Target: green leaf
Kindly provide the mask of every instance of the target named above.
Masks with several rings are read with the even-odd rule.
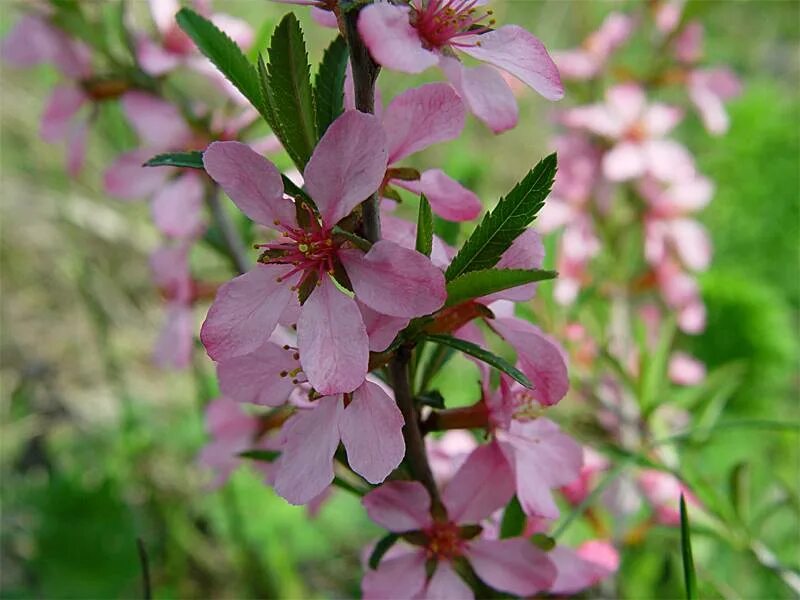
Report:
[[[157,155],[145,162],[143,166],[152,167],[165,166],[190,168],[203,170],[204,166],[202,157],[203,153],[200,151],[192,151],[188,152],[184,152],[166,153]]]
[[[508,195],[501,199],[494,210],[486,214],[481,222],[464,244],[445,272],[448,282],[467,272],[490,268],[496,264],[503,253],[534,219],[551,190],[557,167],[556,154],[551,154],[530,171],[511,191]]]
[[[504,511],[500,529],[500,538],[503,539],[515,537],[521,535],[524,529],[526,518],[516,494],[511,500]]]
[[[684,496],[681,493],[680,502],[681,547],[686,595],[687,600],[692,600],[697,597],[696,588],[696,577],[692,554],[689,523]]]
[[[742,461],[736,464],[731,471],[729,477],[729,490],[731,502],[736,513],[742,523],[748,523],[750,512],[750,501],[749,503],[751,469],[747,462]]]
[[[553,538],[542,533],[536,533],[531,536],[530,540],[532,544],[533,544],[543,551],[548,552],[554,548],[556,544],[556,542]]]
[[[325,52],[318,72],[315,79],[315,94],[317,105],[316,119],[318,136],[322,137],[328,127],[344,110],[344,88],[346,72],[349,56],[349,51],[346,43],[342,37],[338,36],[328,47]]]
[[[425,196],[421,194],[420,198],[416,238],[416,250],[426,256],[430,256],[432,251],[433,237],[433,218],[430,204]]]
[[[281,21],[273,34],[268,52],[267,79],[271,104],[280,126],[279,137],[295,164],[302,170],[310,158],[317,141],[314,93],[311,83],[310,70],[305,42],[299,22],[293,13],[288,13]]]
[[[376,543],[368,562],[370,568],[373,570],[377,569],[383,556],[394,544],[400,537],[397,533],[388,533]]]
[[[427,335],[426,339],[436,343],[450,347],[476,358],[505,373],[529,389],[533,387],[529,379],[520,371],[504,359],[470,342],[449,336],[443,335]]]
[[[522,269],[485,269],[476,271],[471,271],[453,279],[447,283],[447,290],[448,296],[445,306],[453,306],[469,300],[529,283],[556,278],[557,272],[535,269],[530,270]]]
[[[239,453],[238,456],[264,462],[273,462],[280,456],[280,452],[269,450],[250,450]]]
[[[418,395],[416,399],[419,403],[437,409],[445,409],[445,400],[441,393],[437,390],[431,390]]]
[[[263,101],[256,71],[236,43],[227,35],[211,22],[190,9],[183,8],[176,14],[176,20],[181,29],[194,41],[198,48],[249,101],[255,107],[261,112],[263,108]]]

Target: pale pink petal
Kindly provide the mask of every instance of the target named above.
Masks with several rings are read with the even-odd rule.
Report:
[[[338,24],[336,16],[333,12],[312,6],[311,11],[311,16],[315,22],[322,26],[336,29],[338,28]]]
[[[490,322],[491,327],[516,350],[520,368],[532,382],[534,387],[530,392],[533,397],[545,407],[555,404],[566,395],[569,387],[569,380],[564,356],[559,344],[541,332],[539,328],[521,319],[513,318],[497,318]]]
[[[465,108],[459,97],[450,85],[440,83],[432,83],[408,90],[394,98],[383,113],[383,125],[387,136],[388,162],[392,164],[409,155],[424,149],[436,143],[454,139],[459,136],[464,126],[465,118]]]
[[[576,550],[563,546],[557,546],[548,553],[548,557],[555,564],[557,572],[557,578],[548,591],[558,595],[572,595],[594,585],[609,575],[614,571],[582,557]]]
[[[706,308],[702,301],[698,300],[688,304],[680,309],[678,316],[678,325],[681,330],[689,334],[699,334],[705,329],[706,323]]]
[[[437,60],[436,54],[424,48],[417,31],[410,23],[410,8],[406,6],[399,6],[381,2],[366,6],[360,12],[358,26],[359,33],[375,61],[388,68],[408,73],[419,73],[436,64]]]
[[[219,289],[201,330],[201,339],[209,356],[214,360],[218,361],[247,354],[259,348],[267,340],[277,324],[284,307],[288,304],[293,293],[290,287],[298,281],[298,275],[285,280],[277,281],[291,270],[291,266],[275,265],[266,265],[258,263],[248,272],[222,285]]]
[[[477,538],[468,543],[467,556],[478,576],[488,584],[499,590],[527,597],[549,588],[557,576],[556,569],[545,553],[528,540],[523,538],[500,540],[492,540]]]
[[[414,481],[391,481],[384,484],[365,495],[362,502],[370,518],[376,523],[392,532],[399,532],[415,531],[424,529],[432,524],[432,519],[429,512],[430,508],[430,497],[426,489],[421,483]]]
[[[427,586],[425,596],[425,600],[470,600],[475,597],[473,592],[469,586],[460,578],[451,565],[449,561],[441,560],[437,563],[436,569]]]
[[[166,245],[159,248],[152,253],[149,261],[155,285],[169,298],[187,305],[191,301],[192,283],[190,269],[188,261],[188,245],[184,244],[172,246]]]
[[[346,216],[358,205],[378,189],[382,182],[387,165],[386,134],[375,116],[355,111],[347,111],[330,125],[316,147],[304,171],[306,189],[319,208],[323,221],[330,227]]]
[[[699,271],[705,270],[709,266],[711,258],[711,243],[707,232],[701,224],[691,219],[675,219],[670,222],[669,231],[675,250],[685,266],[692,270]]]
[[[367,332],[355,301],[337,288],[329,277],[323,275],[319,284],[302,306],[297,325],[299,351],[301,364],[310,384],[320,393],[329,394],[354,391],[364,380],[367,370],[369,353]]]
[[[372,246],[369,252],[365,254],[356,249],[339,251],[339,256],[352,283],[356,295],[359,300],[375,310],[391,316],[411,318],[432,313],[443,305],[446,298],[444,275],[441,270],[434,266],[428,258],[422,254],[386,240],[381,240]]]
[[[137,60],[142,70],[149,75],[155,77],[159,77],[175,69],[181,65],[183,61],[183,56],[168,50],[148,37],[143,35],[136,40],[136,54]]]
[[[220,13],[212,15],[211,20],[218,28],[226,34],[241,48],[246,51],[252,46],[255,36],[252,28],[249,23],[241,19],[225,14]]]
[[[201,177],[195,173],[187,172],[170,181],[155,194],[152,201],[152,212],[154,223],[161,232],[168,236],[178,238],[191,238],[199,235],[205,227],[203,212],[203,198],[205,190]]]
[[[67,134],[67,145],[66,149],[67,171],[72,177],[77,177],[85,162],[86,154],[88,131],[88,122],[81,119],[72,122]]]
[[[513,454],[517,494],[523,510],[528,515],[551,519],[558,518],[559,512],[550,490],[572,483],[579,477],[583,459],[583,451],[579,444],[561,431],[555,423],[542,417],[534,420],[526,421],[512,420],[508,432],[498,432],[498,437],[504,449],[509,455]]]
[[[579,128],[613,139],[619,138],[624,132],[627,125],[605,104],[593,104],[573,108],[562,112],[560,118],[561,122],[571,128]]]
[[[175,149],[183,149],[191,141],[192,133],[180,111],[175,105],[149,93],[138,91],[130,91],[122,96],[121,103],[124,113],[143,143],[158,150]]]
[[[58,53],[60,46],[60,34],[44,20],[32,15],[23,15],[3,40],[0,50],[3,60],[16,67],[27,68],[50,61]]]
[[[382,231],[384,238],[408,249],[415,249],[416,245],[416,224],[406,220],[393,216],[384,209],[381,215],[382,227]],[[455,250],[442,241],[438,236],[433,235],[433,246],[431,254],[431,261],[436,267],[445,270],[455,255]]]
[[[280,173],[272,163],[245,144],[233,141],[211,143],[202,155],[205,168],[210,177],[216,181],[241,211],[256,223],[275,229],[279,228],[279,224],[287,226],[296,226],[295,208],[293,203],[283,197],[283,184]]]
[[[194,319],[191,307],[179,302],[170,305],[167,310],[162,328],[154,349],[153,359],[156,365],[163,369],[186,369],[191,363],[192,352],[194,345]]]
[[[705,379],[706,373],[706,369],[704,364],[695,358],[683,352],[677,351],[669,359],[668,373],[670,380],[679,385],[690,386],[699,384]]]
[[[544,246],[536,230],[529,228],[514,240],[511,245],[502,255],[495,268],[500,269],[537,269],[541,267],[545,252]],[[517,302],[527,301],[534,297],[537,287],[537,283],[531,283],[506,290],[482,297],[480,301],[487,304],[498,300],[511,300]]]
[[[444,490],[442,500],[447,508],[449,520],[460,524],[477,523],[508,503],[514,494],[514,479],[509,462],[496,442],[480,446],[472,452]]]
[[[47,105],[42,116],[40,134],[43,140],[52,143],[66,138],[73,118],[81,107],[89,100],[86,95],[79,87],[72,85],[60,85],[54,88]]]
[[[538,231],[545,234],[550,233],[564,226],[571,220],[575,213],[575,209],[569,204],[551,196],[538,214],[536,221]]]
[[[396,337],[398,333],[408,325],[409,319],[385,315],[373,310],[363,303],[357,300],[357,302],[369,339],[369,350],[375,352],[380,352],[386,349]]]
[[[324,491],[334,478],[333,458],[339,443],[339,423],[343,410],[342,396],[332,396],[319,399],[315,408],[300,410],[286,422],[282,430],[283,445],[281,455],[278,460],[274,488],[277,493],[292,504],[306,504]]]
[[[412,551],[395,557],[385,557],[380,563],[376,570],[367,569],[362,581],[362,593],[364,600],[391,600],[417,598],[424,588],[426,580],[425,564],[426,560],[425,551],[416,548]]]
[[[643,115],[648,100],[642,87],[635,83],[624,83],[609,88],[606,93],[606,103],[610,111],[618,118],[620,122],[629,125],[635,124]]]
[[[588,37],[586,41],[591,50],[600,56],[606,58],[615,50],[627,41],[633,31],[637,21],[630,15],[618,12],[612,12],[607,15],[599,29]]]
[[[620,565],[620,558],[619,553],[616,549],[610,542],[603,540],[588,540],[578,547],[577,552],[580,557],[586,560],[602,567],[609,573],[617,571]],[[689,497],[690,502],[693,499]]]
[[[612,181],[625,181],[639,177],[643,175],[647,166],[646,158],[642,145],[631,142],[621,142],[615,146],[603,156],[603,170],[605,177]]]
[[[148,0],[149,7],[151,15],[156,26],[162,34],[175,26],[175,16],[180,8],[179,0]]]
[[[459,49],[475,58],[489,63],[508,72],[549,100],[560,100],[564,95],[564,91],[557,68],[539,39],[523,28],[515,25],[507,25],[476,37],[476,45],[458,45]]]
[[[352,469],[373,484],[381,483],[401,462],[405,453],[405,445],[402,433],[404,422],[402,414],[392,398],[380,386],[367,381],[353,392],[351,403],[346,407],[339,424],[341,438],[347,452],[348,463]]]
[[[707,130],[714,135],[719,135],[726,132],[729,127],[729,118],[723,102],[738,95],[741,91],[741,82],[731,70],[723,68],[718,69],[698,70],[693,71],[689,76],[688,91],[690,99],[696,106]]]
[[[457,59],[443,56],[438,63],[448,79],[472,113],[483,122],[495,133],[500,133],[516,126],[518,119],[518,106],[512,90],[498,71],[490,66],[486,65],[470,68],[463,66]]]
[[[645,111],[642,120],[643,126],[649,137],[662,137],[669,133],[680,122],[683,117],[683,110],[679,108],[660,103],[652,103]]]
[[[575,80],[584,80],[589,79],[595,76],[599,70],[601,63],[591,54],[581,49],[577,50],[561,51],[552,52],[552,57],[562,77],[566,79]]]
[[[161,187],[175,170],[167,167],[142,167],[143,163],[153,157],[153,152],[146,149],[139,149],[119,156],[115,161],[104,173],[104,189],[107,194],[113,197],[126,200],[140,199],[150,195]]]
[[[459,222],[475,219],[480,213],[482,205],[477,195],[439,169],[431,169],[423,172],[419,180],[392,180],[392,184],[418,194],[424,194],[428,200],[434,213],[448,220]]]
[[[674,40],[673,45],[673,50],[675,55],[680,61],[691,64],[701,59],[703,53],[702,48],[704,33],[703,25],[697,21],[693,21],[686,25]]]
[[[693,157],[686,147],[676,141],[667,139],[645,141],[643,148],[647,171],[661,181],[668,182],[687,180],[696,176],[696,171]]]
[[[287,350],[275,343],[269,341],[252,353],[223,360],[217,363],[217,373],[220,389],[223,394],[238,402],[257,404],[276,407],[286,403],[289,395],[296,386],[292,381],[294,376],[289,373],[300,366],[291,349]]]

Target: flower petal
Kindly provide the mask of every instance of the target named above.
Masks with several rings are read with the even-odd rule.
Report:
[[[387,68],[408,73],[419,73],[436,64],[438,55],[424,48],[417,31],[410,23],[410,8],[406,6],[399,6],[381,2],[366,6],[360,11],[358,26],[359,33],[375,61]]]
[[[594,585],[614,571],[584,558],[575,550],[564,546],[557,546],[547,554],[556,567],[557,571],[557,578],[549,589],[551,593],[559,595],[572,595]]]
[[[476,45],[460,45],[459,49],[476,59],[487,62],[510,73],[549,100],[560,100],[565,94],[557,68],[541,41],[527,30],[515,25],[507,25],[478,36]]]
[[[254,352],[220,361],[217,365],[217,374],[221,393],[238,402],[278,407],[286,403],[289,395],[296,386],[292,382],[293,377],[287,373],[299,367],[297,359],[293,358],[293,350],[287,350],[273,342],[269,341]]]
[[[366,329],[355,301],[337,288],[329,277],[323,275],[318,286],[311,294],[301,309],[297,325],[298,343],[301,364],[310,384],[320,393],[327,394],[350,392],[363,383],[368,369],[369,345]]]
[[[537,269],[541,267],[545,254],[545,250],[540,237],[536,230],[529,228],[514,240],[511,245],[503,254],[495,267],[499,269]],[[535,295],[538,283],[531,283],[506,290],[482,297],[480,302],[489,303],[502,299],[520,302],[530,300]]]
[[[463,129],[465,121],[465,111],[463,103],[451,86],[443,83],[432,83],[408,90],[393,99],[383,114],[383,125],[388,141],[389,164],[395,163],[405,157],[437,143],[457,138]]]
[[[451,600],[472,599],[475,597],[473,592],[469,586],[461,579],[452,567],[449,561],[442,560],[437,563],[436,569],[427,586],[425,596],[425,600]]]
[[[402,461],[405,451],[405,445],[402,433],[404,422],[403,416],[392,398],[377,384],[367,381],[353,392],[352,400],[345,410],[339,424],[341,438],[347,452],[348,462],[353,470],[361,475],[372,484],[381,483]]]
[[[47,105],[42,116],[40,134],[42,139],[51,143],[64,139],[68,133],[71,121],[78,111],[88,100],[86,95],[79,87],[71,85],[59,85],[54,88]]]
[[[369,339],[369,349],[373,352],[380,352],[388,348],[399,332],[408,325],[409,319],[385,315],[373,310],[363,303],[357,300],[357,302]]]
[[[71,122],[67,135],[66,155],[67,167],[67,171],[72,178],[77,177],[85,162],[88,133],[88,121],[81,119]]]
[[[179,110],[175,105],[149,93],[137,91],[130,91],[122,96],[121,103],[124,112],[143,144],[160,150],[173,149],[183,149],[191,141],[192,133]]]
[[[155,364],[162,369],[186,369],[191,363],[191,357],[194,344],[195,326],[193,312],[191,307],[179,302],[174,302],[168,307],[160,333],[154,349],[153,358]]]
[[[366,570],[362,583],[362,593],[364,600],[390,600],[414,598],[418,598],[424,587],[426,580],[425,564],[426,558],[423,550],[415,548],[411,551],[399,556],[387,557],[383,559],[375,570],[370,569]]]
[[[528,376],[535,387],[530,392],[537,401],[545,406],[553,405],[566,395],[569,387],[567,368],[563,353],[556,342],[541,332],[539,328],[521,319],[513,318],[495,318],[489,325],[516,350],[520,369]]]
[[[277,324],[282,312],[293,294],[291,287],[297,280],[298,276],[282,281],[277,280],[291,270],[290,266],[266,265],[258,263],[248,272],[233,279],[220,287],[201,329],[201,339],[209,356],[215,361],[219,361],[247,354],[259,348],[267,340]]]
[[[453,477],[442,493],[442,500],[447,508],[449,519],[459,524],[470,524],[477,523],[508,503],[514,494],[514,480],[510,465],[499,446],[494,442],[477,447],[469,456]]]
[[[530,596],[549,588],[556,579],[556,569],[545,553],[525,538],[519,538],[500,540],[477,539],[469,541],[467,553],[468,558],[477,575],[494,588],[524,597]]]
[[[161,167],[142,167],[143,163],[152,157],[153,151],[145,149],[139,149],[120,155],[104,173],[104,189],[106,193],[113,197],[126,200],[140,199],[150,195],[160,188],[176,169]]]
[[[317,205],[324,222],[330,227],[349,214],[358,205],[378,189],[383,180],[387,165],[386,135],[376,116],[354,111],[347,111],[330,125],[316,147],[304,171],[306,189]]]
[[[446,298],[445,282],[443,272],[433,265],[429,258],[418,252],[403,247],[387,240],[383,240],[374,244],[368,253],[364,254],[359,250],[343,250],[339,252],[339,257],[351,281],[357,298],[362,302],[377,311],[391,316],[411,318],[432,313],[443,305]]]
[[[342,396],[332,396],[319,399],[315,408],[299,410],[287,421],[282,430],[283,445],[281,455],[277,462],[277,470],[274,486],[275,492],[292,504],[306,504],[324,491],[334,478],[333,458],[339,443],[338,425],[343,411]]]
[[[204,166],[209,176],[217,182],[243,213],[256,223],[272,228],[276,228],[276,221],[283,225],[296,226],[295,209],[293,203],[283,197],[283,182],[279,171],[271,162],[255,152],[245,144],[233,141],[214,142],[208,146],[203,155]]]
[[[178,238],[192,238],[200,235],[205,227],[202,208],[203,204],[204,186],[201,178],[197,173],[187,172],[169,182],[154,195],[152,202],[152,214],[155,225],[161,232],[168,236]]]
[[[499,72],[491,66],[486,65],[470,68],[463,66],[457,59],[443,56],[438,63],[447,77],[471,112],[495,133],[500,133],[516,126],[518,119],[518,106],[512,90]]]
[[[137,60],[142,70],[149,75],[156,77],[164,75],[180,66],[183,59],[181,55],[170,51],[166,49],[146,36],[141,36],[136,42],[136,54]]]
[[[622,142],[617,144],[607,152],[603,158],[603,170],[605,177],[612,181],[626,181],[643,175],[646,167],[646,158],[642,146],[639,144],[631,142]]]
[[[458,222],[471,220],[477,217],[482,209],[482,205],[476,194],[463,186],[440,169],[433,169],[422,172],[419,181],[407,180],[392,180],[393,184],[418,194],[424,194],[428,200],[434,213],[448,220]]]
[[[376,523],[395,533],[421,530],[431,525],[432,521],[429,511],[431,502],[429,494],[423,485],[416,481],[390,481],[371,491],[363,497],[362,502],[370,518]]]

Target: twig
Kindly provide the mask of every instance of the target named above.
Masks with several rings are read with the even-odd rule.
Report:
[[[152,596],[152,591],[148,558],[146,548],[142,539],[137,537],[136,541],[138,554],[142,573],[142,580],[143,598],[146,600],[151,600]]]

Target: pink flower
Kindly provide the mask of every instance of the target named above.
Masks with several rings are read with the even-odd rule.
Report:
[[[700,114],[703,123],[707,131],[714,135],[720,135],[728,131],[729,125],[729,118],[723,103],[741,94],[742,84],[730,68],[713,68],[711,69],[695,69],[688,76],[688,91],[690,99]]]
[[[593,489],[597,475],[604,471],[608,468],[609,464],[607,460],[595,451],[587,446],[583,446],[583,465],[581,468],[579,477],[561,488],[561,492],[570,504],[576,506],[583,502]]]
[[[679,505],[680,495],[683,494],[688,504],[698,505],[698,501],[687,487],[671,474],[651,469],[641,471],[638,477],[638,482],[642,492],[655,510],[657,521],[664,525],[676,526],[680,524],[680,516]]]
[[[210,487],[215,488],[221,487],[239,465],[241,460],[237,454],[253,448],[259,425],[259,418],[245,413],[240,405],[223,397],[213,401],[207,406],[205,416],[206,429],[213,440],[202,448],[197,460],[200,465],[212,472],[214,477]]]
[[[677,312],[678,318],[678,325],[681,330],[687,333],[693,334],[701,332],[705,328],[706,316],[706,310],[700,294],[699,286],[693,277],[685,272],[674,260],[667,259],[658,264],[655,270],[656,279],[665,302],[671,308]]]
[[[573,50],[554,52],[553,57],[563,78],[578,80],[584,80],[593,78],[599,74],[614,51],[625,43],[633,31],[635,24],[634,18],[618,12],[612,12],[607,15],[599,29],[588,36],[580,47]]]
[[[448,430],[440,438],[427,437],[425,441],[427,454],[433,475],[438,485],[442,486],[450,481],[469,455],[479,445],[475,438],[469,431],[461,430]]]
[[[564,546],[558,546],[551,550],[548,555],[555,565],[558,573],[556,580],[549,590],[552,594],[563,595],[571,595],[579,592],[598,583],[618,570],[620,558],[617,551],[610,543],[600,540],[590,540],[581,545],[577,550]]]
[[[493,66],[516,77],[550,100],[562,99],[564,92],[557,69],[540,40],[522,28],[512,25],[491,29],[492,22],[481,24],[491,13],[478,7],[479,2],[460,0],[412,0],[409,5],[397,5],[386,2],[377,2],[363,8],[359,18],[358,29],[376,62],[386,67],[408,73],[418,73],[438,64],[471,111],[497,133],[513,128],[517,122],[518,110],[513,91]],[[490,64],[468,69],[455,57],[455,50]]]
[[[272,1],[285,4],[290,4],[311,7],[311,17],[321,26],[337,29],[338,25],[337,19],[334,10],[337,4],[337,0],[272,0]]]
[[[150,264],[154,282],[167,300],[167,307],[163,326],[154,350],[154,361],[161,368],[185,369],[190,365],[195,336],[194,321],[192,306],[193,300],[193,283],[188,262],[189,244],[183,243],[176,246],[163,246],[151,254]]]
[[[608,179],[614,181],[627,181],[649,174],[662,181],[671,181],[690,178],[695,172],[694,161],[686,149],[675,141],[664,138],[682,118],[683,114],[680,109],[659,103],[647,104],[644,91],[636,84],[621,84],[607,90],[605,103],[578,107],[565,111],[561,119],[568,126],[587,130],[616,142],[603,159],[603,172]]]
[[[416,194],[424,194],[430,203],[433,211],[444,218],[454,221],[467,221],[477,217],[482,207],[477,196],[438,168],[421,172],[419,179],[413,180],[397,178],[391,166],[406,157],[437,143],[457,138],[463,129],[465,117],[464,105],[451,87],[445,84],[433,83],[409,90],[394,98],[382,114],[382,123],[387,136],[388,163],[390,167],[383,185],[391,184],[409,190]]]
[[[55,86],[42,116],[40,135],[48,143],[66,142],[67,170],[71,176],[76,177],[85,161],[89,116],[84,109],[92,101],[79,83],[92,76],[90,49],[80,41],[71,39],[65,32],[53,26],[41,16],[24,15],[2,42],[0,54],[10,64],[17,67],[26,68],[41,64],[53,64],[72,83]]]
[[[277,462],[274,484],[275,491],[292,504],[306,504],[328,488],[334,477],[333,458],[340,441],[344,445],[351,468],[372,484],[381,483],[400,463],[405,453],[405,445],[402,434],[404,419],[392,397],[378,384],[366,380],[352,394],[321,397],[313,403],[313,408],[299,409],[284,425],[281,432],[281,455]]]
[[[473,598],[473,592],[459,576],[453,566],[456,561],[467,560],[480,578],[489,585],[498,590],[527,597],[549,588],[555,579],[556,571],[548,556],[525,538],[494,540],[475,537],[476,532],[464,527],[478,523],[506,504],[513,494],[508,465],[499,449],[494,444],[478,447],[469,457],[442,492],[442,500],[447,512],[447,518],[435,519],[430,515],[431,501],[427,491],[418,481],[392,481],[367,494],[362,501],[371,519],[394,533],[414,533],[421,538],[418,546],[399,549],[386,555],[375,570],[368,570],[362,582],[362,592],[365,599],[444,598]],[[433,572],[429,579],[426,573],[426,561],[433,561]]]
[[[255,351],[266,341],[303,282],[313,288],[300,310],[297,323],[299,359],[310,384],[323,395],[354,391],[365,379],[370,341],[356,299],[378,313],[399,318],[411,318],[436,311],[445,301],[444,275],[424,256],[386,240],[376,242],[366,254],[333,238],[332,227],[379,187],[386,171],[386,137],[376,117],[349,110],[330,126],[316,148],[304,172],[305,187],[319,209],[320,217],[308,211],[309,225],[301,226],[297,220],[295,203],[284,197],[280,173],[271,163],[239,142],[215,142],[204,152],[205,169],[247,216],[261,225],[278,230],[282,236],[275,242],[261,245],[264,250],[262,261],[250,271],[221,286],[200,333],[209,356],[218,362]],[[331,276],[338,264],[343,267],[355,291],[355,300],[338,289]]]
[[[670,358],[668,368],[668,373],[670,380],[679,385],[688,386],[696,385],[700,383],[705,379],[706,373],[706,369],[704,364],[695,358],[683,352],[674,352]]]

